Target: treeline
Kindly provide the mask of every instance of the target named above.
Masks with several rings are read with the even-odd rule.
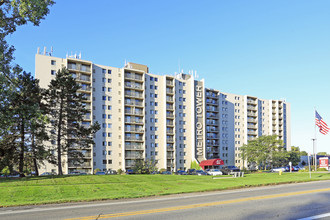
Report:
[[[83,104],[84,98],[79,92],[80,87],[75,80],[66,69],[59,70],[56,75],[55,79],[51,80],[49,87],[44,89],[40,87],[38,80],[33,78],[31,74],[24,72],[22,68],[13,62],[14,58],[14,46],[8,44],[6,38],[8,35],[13,34],[18,26],[30,23],[37,26],[40,22],[49,12],[49,7],[55,3],[51,0],[27,0],[23,1],[15,0],[0,1],[0,122],[0,171],[10,172],[17,170],[21,176],[34,170],[38,176],[38,167],[46,161],[58,165],[58,174],[62,175],[62,155],[69,153],[73,160],[80,162],[83,155],[81,150],[88,148],[93,142],[93,135],[100,127],[98,123],[88,126],[83,126],[81,122],[88,111]]]

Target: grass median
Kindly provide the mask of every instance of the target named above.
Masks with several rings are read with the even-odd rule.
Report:
[[[29,177],[18,179],[10,179],[0,178],[0,207],[26,205],[70,202],[99,200],[144,197],[183,193],[212,191],[230,189],[277,184],[324,180],[330,179],[330,173],[312,173],[312,179],[309,178],[309,173],[283,173],[281,176],[276,173],[258,173],[254,174],[248,174],[241,178],[232,178],[218,175],[215,179],[211,176],[200,176],[190,175],[186,176],[168,175],[115,175],[97,176],[93,175],[81,176],[61,176]]]

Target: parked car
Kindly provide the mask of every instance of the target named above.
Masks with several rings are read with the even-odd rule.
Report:
[[[240,169],[235,166],[225,166],[221,168],[221,173],[222,171],[223,175],[230,175],[235,173],[233,172],[240,172]]]
[[[117,171],[113,170],[108,170],[106,174],[109,175],[116,175],[117,173]]]
[[[135,174],[135,173],[133,169],[130,169],[126,170],[126,172],[127,175],[131,174]]]
[[[222,175],[223,173],[218,169],[210,169],[207,173],[210,175],[214,176],[218,175]]]
[[[195,175],[200,175],[198,176],[203,175],[210,175],[208,173],[202,170],[196,170],[195,173]]]
[[[196,172],[195,174],[196,170],[197,169],[188,169],[187,172],[188,175],[196,175]]]
[[[107,174],[103,171],[98,171],[94,174],[97,175],[105,175]]]
[[[279,171],[285,172],[286,170],[286,168],[284,167],[281,167],[277,168],[273,168],[272,167],[271,172],[281,172]]]
[[[163,171],[165,172],[161,172],[160,174],[167,175],[171,175],[173,173],[170,171]]]
[[[80,175],[80,171],[73,171],[68,174],[70,175]]]
[[[175,173],[178,175],[187,175],[189,174],[185,171],[183,170],[179,170]]]
[[[42,176],[53,175],[57,175],[56,172],[45,172],[40,175]]]

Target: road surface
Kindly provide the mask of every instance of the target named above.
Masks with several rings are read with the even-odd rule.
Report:
[[[211,219],[285,219],[300,219],[304,218],[311,219],[330,219],[330,181],[315,182],[251,188],[203,193],[197,193],[145,198],[141,199],[119,200],[95,202],[31,206],[4,208],[0,209],[0,220],[34,219],[66,219],[75,220],[82,219],[86,220],[99,219],[153,219],[161,220],[166,219],[187,219],[191,220],[200,219],[206,220]]]

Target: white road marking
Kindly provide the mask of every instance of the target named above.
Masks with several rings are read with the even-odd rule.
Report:
[[[330,213],[324,213],[326,214],[317,215],[309,217],[298,219],[299,220],[311,220],[323,218],[328,217],[330,216]]]

